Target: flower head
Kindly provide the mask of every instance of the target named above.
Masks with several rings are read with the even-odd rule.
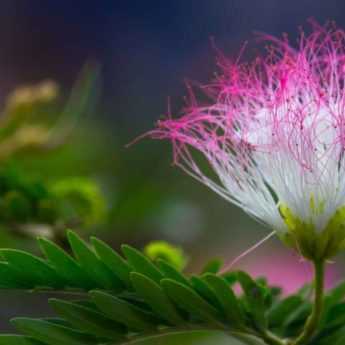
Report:
[[[332,256],[343,246],[345,235],[345,32],[330,25],[322,27],[313,22],[313,31],[308,35],[301,32],[297,47],[293,47],[286,38],[280,39],[264,36],[269,43],[266,54],[250,63],[231,62],[223,57],[219,59],[221,72],[211,84],[201,87],[208,99],[208,104],[200,104],[192,92],[189,104],[183,112],[182,116],[176,119],[169,117],[158,122],[158,127],[149,133],[154,138],[171,140],[174,148],[174,162],[188,173],[234,204],[240,207],[252,216],[274,229],[286,243],[300,249],[304,256],[314,259],[318,257],[327,258]],[[217,176],[212,178],[201,170],[194,157],[193,148],[201,152]]]

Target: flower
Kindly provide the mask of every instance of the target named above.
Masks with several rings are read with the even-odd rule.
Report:
[[[157,127],[147,134],[154,138],[172,140],[174,151],[174,163],[227,200],[243,209],[247,213],[275,230],[278,236],[288,245],[298,249],[304,256],[313,260],[331,258],[345,245],[345,160],[344,156],[345,140],[345,32],[331,24],[321,26],[314,22],[310,34],[301,33],[296,48],[291,45],[286,37],[279,39],[266,35],[262,36],[268,44],[265,53],[249,63],[233,62],[222,56],[217,60],[222,72],[209,84],[201,87],[208,102],[198,101],[194,91],[190,91],[190,99],[180,118],[169,117],[159,121]],[[202,152],[216,176],[204,172],[194,154],[195,150]]]

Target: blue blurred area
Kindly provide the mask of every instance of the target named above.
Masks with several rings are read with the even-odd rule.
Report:
[[[112,118],[115,125],[137,122],[150,122],[166,110],[166,96],[172,96],[177,107],[181,102],[181,96],[185,93],[182,79],[207,80],[215,70],[213,58],[215,54],[210,43],[210,37],[214,37],[217,45],[229,55],[236,54],[242,41],[251,38],[253,31],[262,31],[279,36],[283,31],[295,36],[297,26],[304,24],[307,18],[313,17],[321,22],[329,19],[336,20],[341,27],[345,20],[345,2],[338,0],[298,0],[286,1],[266,0],[262,1],[244,0],[219,0],[129,1],[54,1],[4,0],[0,6],[0,32],[2,45],[0,53],[0,71],[1,75],[0,90],[4,92],[17,83],[37,80],[49,76],[57,79],[68,85],[72,82],[80,67],[88,59],[95,59],[103,65],[104,85],[104,103],[107,119]],[[147,125],[137,127],[147,129]]]

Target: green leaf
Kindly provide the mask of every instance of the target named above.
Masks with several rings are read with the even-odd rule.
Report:
[[[124,339],[123,334],[125,330],[123,326],[107,318],[101,313],[94,310],[81,305],[57,299],[50,299],[49,302],[52,306],[56,313],[66,320],[72,325],[82,331],[102,338],[108,338],[118,340]]]
[[[216,258],[209,261],[204,267],[202,271],[202,274],[209,273],[213,273],[215,274],[219,272],[223,265],[223,261],[220,259]]]
[[[326,299],[332,302],[332,304],[335,304],[343,300],[345,296],[345,281],[340,283],[339,284],[327,293]]]
[[[262,287],[257,284],[248,274],[242,271],[238,271],[237,276],[238,280],[244,292],[245,296],[245,300],[247,309],[251,315],[255,326],[260,329],[267,329],[267,321],[265,317],[265,298]]]
[[[170,279],[163,279],[161,283],[164,289],[167,294],[178,306],[186,311],[191,314],[201,319],[206,321],[212,325],[218,328],[224,328],[223,324],[219,320],[221,316],[218,311],[201,297],[192,289],[183,284],[182,284]]]
[[[342,327],[345,325],[345,303],[339,303],[328,310],[325,316],[325,322],[321,325],[322,329],[321,334],[329,334]]]
[[[107,289],[111,289],[119,291],[123,290],[123,287],[120,281],[100,260],[96,255],[80,237],[75,233],[69,230],[67,235],[74,254],[83,269],[87,274],[91,276],[96,283],[96,286],[101,286]]]
[[[345,296],[345,282],[340,282],[336,287],[329,291],[324,299],[324,306],[323,317],[321,322],[321,326],[322,328],[325,324],[327,315],[332,308],[332,307],[343,300]]]
[[[197,293],[212,305],[217,309],[221,309],[221,305],[218,299],[213,290],[208,284],[207,282],[196,276],[192,276],[191,278],[191,282],[192,286]]]
[[[86,289],[95,288],[95,283],[88,277],[75,260],[59,247],[54,243],[44,238],[39,238],[39,243],[42,250],[49,262],[54,268],[59,275],[64,278],[69,286],[85,288]]]
[[[337,331],[333,333],[330,333],[326,332],[322,338],[316,340],[316,342],[312,344],[315,345],[343,345],[345,341],[345,327],[343,327]]]
[[[22,279],[27,281],[32,282],[33,286],[46,286],[59,288],[65,285],[65,281],[57,275],[56,271],[50,266],[42,259],[34,256],[30,254],[23,251],[12,249],[1,249],[0,253],[4,259],[8,262],[9,266],[14,270],[20,273],[23,278]]]
[[[181,325],[185,323],[185,322],[178,313],[175,307],[165,293],[161,287],[151,279],[139,273],[134,272],[130,274],[134,287],[136,291],[145,301],[152,309],[153,311],[170,324],[177,325]]]
[[[160,280],[164,278],[163,274],[159,271],[157,267],[145,256],[137,250],[127,245],[123,245],[122,250],[128,261],[130,265],[134,268],[136,272],[141,273],[146,276],[147,276],[159,284]]]
[[[296,336],[301,330],[306,321],[310,314],[312,309],[312,306],[310,302],[306,301],[303,302],[303,303],[299,305],[296,309],[290,312],[287,316],[282,327],[284,331],[284,335],[288,337]]]
[[[67,327],[51,323],[43,320],[27,318],[16,318],[11,321],[19,331],[29,335],[38,340],[50,345],[94,345],[95,343],[94,338],[91,338],[83,333],[74,330]]]
[[[0,345],[44,345],[43,343],[28,337],[19,335],[3,334],[1,335],[0,336]]]
[[[137,307],[127,302],[109,294],[99,291],[92,291],[90,293],[93,299],[98,308],[103,312],[110,318],[126,326],[130,329],[136,331],[141,331],[152,330],[153,326],[149,320],[150,320],[149,316],[143,311]]]
[[[234,271],[229,271],[231,272],[226,272],[221,275],[222,278],[231,286],[238,282],[238,272]]]
[[[224,313],[228,321],[232,325],[243,325],[245,321],[244,318],[244,314],[238,301],[234,293],[228,283],[221,277],[209,273],[204,276],[204,278],[213,289],[215,292],[220,304],[221,304]]]
[[[218,331],[209,331],[191,330],[189,331],[185,330],[180,331],[182,332],[178,332],[167,335],[161,334],[146,337],[131,341],[129,345],[264,345],[264,343],[256,338],[251,337],[243,335],[239,336],[239,335],[234,336],[226,335],[222,332]]]
[[[20,272],[16,270],[6,262],[0,262],[0,288],[5,289],[13,289],[24,288],[28,289],[33,287],[32,281],[27,281],[29,280],[24,279]]]
[[[92,236],[91,241],[97,253],[105,265],[129,288],[131,287],[130,273],[132,269],[128,263],[117,253],[108,245],[102,241]]]
[[[160,259],[156,261],[158,262],[157,263],[161,272],[163,273],[164,277],[165,278],[174,280],[178,282],[187,286],[191,286],[191,285],[185,276],[177,270],[177,269],[167,262],[161,259]]]
[[[267,317],[268,318],[270,327],[275,328],[281,327],[287,319],[289,315],[293,312],[302,304],[303,304],[303,299],[298,295],[292,295],[280,301],[273,306],[269,311]]]

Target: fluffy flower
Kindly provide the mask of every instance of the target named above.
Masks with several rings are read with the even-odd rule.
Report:
[[[275,230],[280,237],[302,249],[304,256],[311,257],[319,245],[317,241],[323,236],[322,255],[329,257],[335,254],[345,237],[344,223],[345,191],[345,32],[332,25],[320,26],[314,23],[310,34],[301,33],[296,48],[286,39],[263,36],[268,45],[265,54],[248,63],[232,62],[221,56],[218,61],[222,72],[209,85],[200,87],[207,96],[207,103],[203,105],[191,91],[189,104],[178,119],[169,117],[158,122],[157,128],[148,134],[154,138],[171,140],[174,148],[174,162],[189,174],[209,187],[224,198]],[[205,173],[197,162],[193,148],[202,153],[216,175]]]

